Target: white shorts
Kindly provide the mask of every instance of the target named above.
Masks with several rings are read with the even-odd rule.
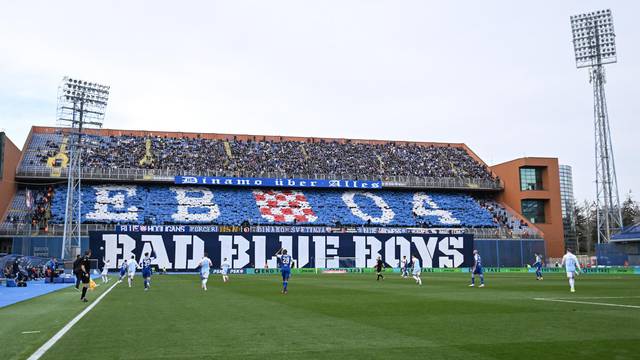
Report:
[[[413,276],[417,276],[419,277],[421,275],[421,271],[415,271],[411,274],[413,274]]]
[[[574,272],[567,272],[567,278],[572,279],[574,278]]]
[[[208,278],[210,274],[210,272],[208,271],[204,271],[206,272],[201,272],[201,274],[200,274],[202,279],[208,279]]]
[[[133,279],[135,275],[135,272],[129,272],[128,275],[129,278]]]
[[[108,275],[108,271],[105,267],[105,269],[103,269],[101,275],[105,276],[103,275]]]

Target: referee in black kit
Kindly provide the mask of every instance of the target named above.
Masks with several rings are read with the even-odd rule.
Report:
[[[81,271],[81,280],[83,285],[82,289],[81,302],[88,302],[86,295],[90,282],[90,262],[91,250],[86,250],[84,256],[81,261],[80,265]]]
[[[82,272],[81,269],[82,257],[79,255],[77,255],[76,259],[73,264],[73,272],[76,278],[75,286],[76,290],[80,290],[79,286],[81,282],[81,276]]]

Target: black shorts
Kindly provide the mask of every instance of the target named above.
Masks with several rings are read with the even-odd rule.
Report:
[[[90,282],[90,277],[88,273],[82,273],[81,276],[81,280],[83,284],[89,284]]]

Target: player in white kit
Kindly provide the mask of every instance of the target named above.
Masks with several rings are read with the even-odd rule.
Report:
[[[225,282],[225,283],[229,281],[229,275],[228,277],[229,270],[231,267],[230,263],[227,260],[225,257],[221,265],[221,270],[223,282]]]
[[[413,277],[416,281],[417,284],[421,286],[422,285],[422,281],[420,276],[421,274],[421,264],[419,259],[414,255],[412,258],[413,269],[412,272]]]
[[[135,259],[135,255],[132,255],[130,260],[128,262],[127,266],[128,266],[127,270],[128,276],[128,283],[129,287],[132,287],[135,274],[136,270],[141,267],[140,266]]]
[[[205,291],[207,291],[207,284],[211,266],[213,265],[211,260],[208,258],[208,254],[205,252],[203,257],[198,264],[198,267],[200,267],[201,284],[201,288]]]
[[[575,292],[575,277],[581,272],[581,268],[577,258],[572,252],[572,248],[567,248],[567,253],[563,256],[561,266],[565,266],[568,280],[569,278],[570,290],[571,292]]]
[[[103,259],[104,264],[103,267],[101,274],[101,276],[103,284],[108,282],[109,281],[108,274],[108,266],[110,261],[109,260],[105,260]]]

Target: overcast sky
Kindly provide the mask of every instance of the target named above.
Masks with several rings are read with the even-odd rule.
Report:
[[[586,69],[576,70],[568,16],[609,7],[613,12],[620,62],[607,67],[607,96],[621,198],[630,190],[640,191],[640,167],[638,163],[640,71],[640,28],[637,24],[640,2],[634,1],[346,1],[102,1],[0,1],[0,127],[21,148],[32,125],[55,125],[57,86],[64,75],[110,84],[112,90],[104,126],[111,128],[456,142],[465,142],[490,165],[524,156],[558,157],[561,164],[572,165],[577,200],[595,197],[592,92]]]

